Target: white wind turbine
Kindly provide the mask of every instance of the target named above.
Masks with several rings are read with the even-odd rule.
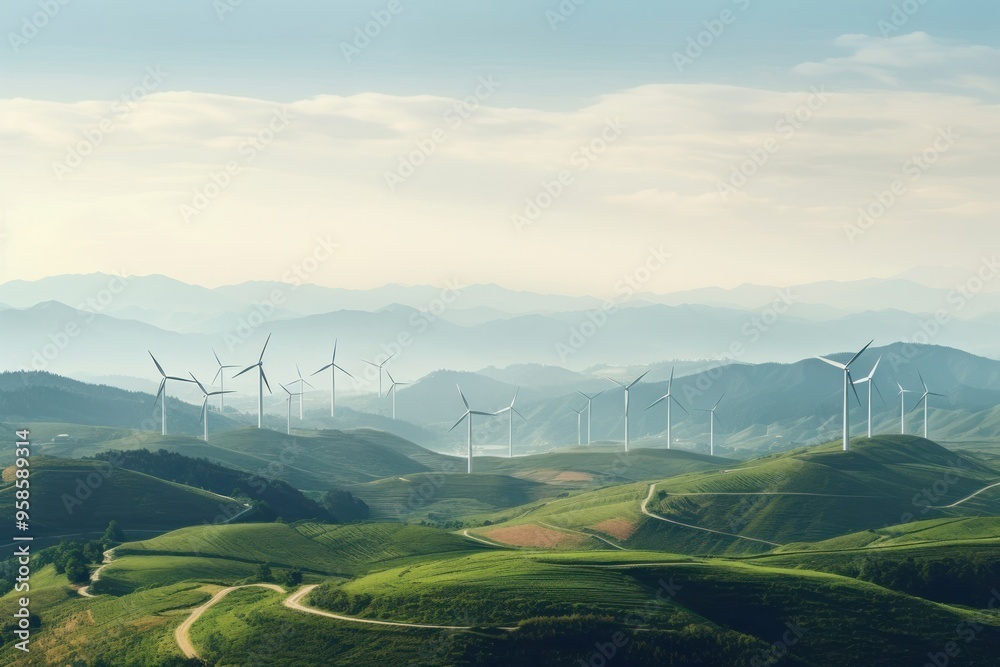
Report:
[[[162,367],[150,351],[149,353],[158,371],[161,375],[161,380],[156,397],[154,401],[154,407],[157,399],[161,401],[161,435],[167,435],[166,418],[166,389],[167,381],[171,380],[190,383],[190,379],[166,375]]]
[[[629,435],[629,397],[630,389],[638,383],[649,372],[648,370],[627,385],[611,378],[604,376],[610,381],[618,385],[624,389],[624,421],[625,449],[628,453],[630,444]]]
[[[671,449],[672,443],[672,412],[671,414],[672,403],[676,403],[686,414],[690,414],[688,412],[672,394],[672,384],[674,377],[674,370],[672,367],[670,378],[668,382],[668,389],[666,394],[658,399],[648,407],[646,409],[647,411],[661,402],[667,401],[667,427],[666,432],[668,449]]]
[[[465,405],[466,411],[463,415],[453,426],[448,432],[453,431],[463,420],[468,419],[468,429],[467,450],[468,464],[467,473],[472,473],[473,452],[472,445],[472,419],[473,415],[488,416],[495,416],[495,413],[491,413],[478,411],[474,411],[470,408],[469,404],[460,387],[457,388],[459,392],[464,405]]]
[[[207,388],[191,373],[191,377],[203,393],[202,417],[201,419],[204,428],[203,435],[203,439],[206,443],[208,439],[208,401],[210,397],[218,395],[220,396],[227,393],[235,393],[231,391],[219,391],[209,392]]]
[[[367,360],[363,360],[365,363],[378,369],[379,377],[379,386],[378,393],[380,399],[382,396],[382,376],[383,368],[388,361],[395,356],[395,352],[380,363],[375,363]]]
[[[923,437],[927,440],[929,433],[929,396],[944,397],[944,394],[935,393],[930,391],[926,383],[918,371],[918,375],[924,390],[924,392],[920,399],[911,411],[915,411],[923,402],[924,408],[924,433]]]
[[[697,411],[709,413],[710,415],[710,455],[714,457],[714,428],[717,417],[716,412],[718,408],[725,396],[725,392],[723,394],[714,406],[710,409],[696,409]]]
[[[508,459],[513,457],[512,435],[513,429],[513,415],[516,414],[523,420],[527,422],[526,418],[518,412],[514,406],[519,392],[519,387],[516,391],[510,405],[495,413],[497,416],[507,412],[509,416],[509,443]]]
[[[259,359],[257,363],[246,368],[235,375],[234,378],[254,369],[258,369],[258,429],[262,428],[263,402],[263,388],[266,385],[270,394],[271,392],[263,367],[263,357],[271,336],[269,334],[262,349]]]
[[[596,394],[591,395],[578,391],[576,392],[587,399],[588,429],[588,437],[587,444],[590,445],[592,440],[592,402],[594,398],[604,393],[603,391]]]
[[[355,377],[345,370],[336,363],[337,341],[335,340],[330,363],[312,374],[314,376],[329,369],[331,372],[331,399],[330,403],[331,411],[331,417],[334,417],[335,405],[335,385],[336,373],[338,370],[342,372],[353,379]]]
[[[215,378],[213,378],[213,386],[218,379],[220,382],[220,411],[224,412],[224,396],[221,396],[222,393],[234,393],[232,392],[226,392],[224,387],[225,375],[225,370],[230,369],[239,368],[239,366],[233,365],[224,365],[213,348],[213,353],[218,365],[218,369]]]
[[[290,435],[291,413],[291,408],[292,398],[295,396],[301,396],[301,392],[299,393],[293,393],[283,384],[278,383],[285,392],[286,392],[287,396],[286,400],[287,406],[287,419],[286,434]]]
[[[386,395],[392,393],[392,419],[396,420],[396,395],[398,386],[405,386],[409,384],[405,382],[396,382],[387,369],[386,373],[391,383]]]
[[[570,410],[576,414],[578,418],[578,448],[582,443],[582,416],[586,408],[579,410],[571,407]]]
[[[916,393],[911,390],[904,389],[898,381],[897,385],[899,389],[899,396],[901,400],[901,434],[905,435],[905,421],[906,416],[905,403],[905,395],[909,393]]]
[[[882,359],[881,355],[867,377],[854,381],[853,385],[868,384],[868,415],[867,436],[869,439],[873,437],[873,389],[877,392],[881,400],[885,403],[884,399],[874,380],[875,375]]]
[[[849,389],[853,389],[856,397],[860,405],[860,399],[857,394],[857,390],[852,381],[850,366],[874,343],[874,339],[852,358],[846,365],[823,357],[817,357],[817,359],[842,370],[844,374],[843,428],[843,450],[848,452],[850,443]]]
[[[303,406],[304,400],[305,386],[315,389],[316,388],[303,378],[301,371],[297,363],[296,368],[298,378],[289,383],[290,385],[298,383],[299,385],[299,393],[297,394],[299,398],[300,416],[301,421],[304,417],[304,410]]]

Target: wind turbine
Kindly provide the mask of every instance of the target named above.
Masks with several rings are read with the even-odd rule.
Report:
[[[312,374],[314,376],[329,369],[331,372],[331,399],[330,403],[331,411],[331,417],[334,417],[335,405],[335,385],[336,371],[341,371],[354,380],[354,376],[336,364],[337,341],[335,340],[333,351],[330,363]]]
[[[298,379],[291,381],[289,385],[299,383],[299,392],[297,395],[299,396],[300,416],[300,421],[304,418],[303,408],[304,398],[304,385],[314,389],[316,388],[303,378],[301,371],[297,363],[296,368]]]
[[[397,386],[404,386],[410,383],[400,382],[396,382],[387,369],[386,372],[391,384],[387,392],[387,396],[390,392],[392,395],[392,419],[396,420],[396,390]]]
[[[586,408],[579,410],[571,407],[570,410],[578,415],[578,448],[582,443],[582,415]]]
[[[880,356],[870,373],[866,377],[853,382],[854,385],[868,384],[868,416],[867,437],[870,439],[873,435],[873,417],[872,412],[873,400],[872,389],[878,392],[880,399],[885,403],[884,399],[874,380],[877,369],[881,361],[882,357]]]
[[[714,426],[717,419],[716,411],[725,396],[725,392],[711,409],[696,409],[697,411],[710,413],[710,455],[714,457]]]
[[[630,389],[638,383],[649,372],[648,370],[635,380],[627,385],[605,376],[610,381],[618,385],[624,389],[624,420],[625,448],[626,452],[629,452],[629,395]]]
[[[286,392],[287,396],[286,402],[287,404],[287,422],[286,433],[290,436],[291,410],[291,404],[293,396],[301,396],[301,392],[296,394],[292,392],[284,385],[279,383],[282,389]]]
[[[668,382],[668,390],[666,394],[647,407],[646,411],[663,401],[667,401],[667,428],[666,432],[667,438],[667,448],[671,450],[672,438],[672,415],[671,413],[672,403],[676,403],[686,414],[690,414],[688,412],[672,394],[672,384],[674,377],[674,370],[672,367],[670,378]]]
[[[588,403],[587,409],[588,417],[588,447],[591,443],[592,437],[592,402],[594,398],[604,393],[603,391],[596,394],[590,395],[577,391],[581,395],[587,399]]]
[[[379,374],[379,397],[382,398],[382,374],[383,368],[388,361],[395,356],[396,353],[391,354],[385,360],[380,363],[375,363],[370,361],[364,360],[363,361],[371,366],[378,368]]]
[[[220,411],[224,411],[224,396],[221,396],[222,393],[234,393],[232,392],[225,392],[224,386],[225,376],[224,371],[227,369],[239,368],[239,366],[233,365],[224,365],[213,348],[213,354],[218,364],[218,369],[215,377],[212,382],[213,386],[217,380],[220,380]]]
[[[150,356],[162,378],[158,390],[154,404],[155,407],[156,400],[161,400],[161,435],[167,435],[166,424],[166,408],[165,406],[167,397],[165,392],[167,381],[171,380],[190,383],[192,381],[184,378],[167,375],[160,364],[149,351]]]
[[[526,418],[519,412],[514,407],[519,390],[519,387],[515,392],[515,393],[510,405],[497,412],[496,415],[502,414],[506,412],[509,416],[509,448],[508,459],[513,457],[512,439],[513,415],[516,414],[526,422],[527,422]]]
[[[213,392],[209,392],[203,384],[191,373],[191,377],[203,393],[202,422],[204,427],[203,436],[203,440],[207,442],[208,438],[208,401],[210,397],[235,392],[222,390]]]
[[[467,442],[468,462],[468,467],[467,471],[470,475],[472,471],[473,452],[472,447],[472,415],[491,416],[495,416],[495,413],[490,413],[478,411],[474,411],[470,408],[469,404],[460,387],[458,388],[461,398],[466,408],[465,414],[457,421],[449,431],[453,431],[462,421],[468,418],[468,438]]]
[[[898,395],[901,399],[901,434],[905,435],[905,419],[906,415],[905,406],[905,394],[910,393],[916,393],[911,390],[904,389],[901,384],[897,381],[897,385],[899,389],[899,393]]]
[[[258,383],[258,429],[262,428],[263,400],[263,388],[266,385],[270,394],[271,392],[263,367],[263,358],[271,335],[269,334],[262,349],[259,359],[257,363],[246,368],[235,375],[234,378],[250,371],[256,368],[259,372]]]
[[[849,393],[848,388],[853,389],[857,400],[860,406],[860,399],[858,396],[856,388],[853,383],[850,371],[850,366],[874,343],[874,339],[852,358],[846,365],[823,357],[817,357],[817,359],[840,369],[844,372],[844,391],[843,414],[843,450],[848,452],[850,443]]]
[[[924,393],[911,412],[916,410],[923,402],[924,406],[924,439],[928,438],[929,396],[944,397],[944,394],[935,393],[930,391],[926,383],[918,371],[918,376],[924,389]]]

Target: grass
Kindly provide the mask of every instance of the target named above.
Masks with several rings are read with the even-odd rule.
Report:
[[[197,489],[165,481],[146,475],[93,462],[45,457],[33,457],[31,469],[31,525],[40,536],[103,530],[113,518],[125,530],[165,530],[216,519],[227,508],[242,507],[230,499]],[[9,525],[14,519],[16,489],[12,482],[12,468],[4,472],[4,482],[0,490],[0,520]]]

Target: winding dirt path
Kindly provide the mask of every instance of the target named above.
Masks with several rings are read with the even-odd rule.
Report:
[[[648,510],[648,504],[653,496],[656,484],[650,484],[648,494],[641,504],[641,510],[643,514],[651,518],[668,523],[697,530],[731,537],[765,544],[772,546],[783,546],[785,545],[764,540],[701,527],[680,522],[657,515]]]
[[[227,596],[231,592],[242,588],[257,587],[266,588],[281,593],[286,592],[280,586],[273,584],[251,584],[243,586],[237,586],[225,588],[219,591],[208,601],[199,607],[195,608],[187,619],[179,625],[175,631],[175,640],[186,658],[201,658],[190,641],[189,632],[194,623],[209,609]]]
[[[111,564],[114,558],[114,548],[112,548],[103,552],[103,556],[102,565],[90,574],[90,582],[88,585],[78,589],[78,593],[83,597],[92,598],[97,597],[88,591],[91,586],[99,580],[101,571],[110,564]]]
[[[944,509],[953,508],[958,506],[993,488],[1000,487],[1000,483],[996,483],[979,490],[963,499],[949,505],[932,507],[929,509]]]

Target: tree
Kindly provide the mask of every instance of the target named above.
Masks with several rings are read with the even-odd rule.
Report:
[[[285,585],[290,588],[299,586],[302,583],[303,577],[302,573],[297,567],[285,573],[284,581]]]
[[[340,521],[346,522],[357,521],[363,521],[369,518],[370,510],[366,503],[347,491],[334,489],[327,492],[323,497],[321,503],[326,509]]]
[[[65,568],[66,575],[70,582],[79,584],[89,582],[90,574],[88,569],[81,559],[77,556],[73,555],[66,561]]]
[[[125,541],[123,532],[116,520],[111,520],[108,525],[104,533],[102,540],[106,545],[113,546],[119,544]]]
[[[258,580],[264,582],[268,582],[272,580],[272,572],[269,564],[265,562],[258,565],[257,571],[256,575]]]

